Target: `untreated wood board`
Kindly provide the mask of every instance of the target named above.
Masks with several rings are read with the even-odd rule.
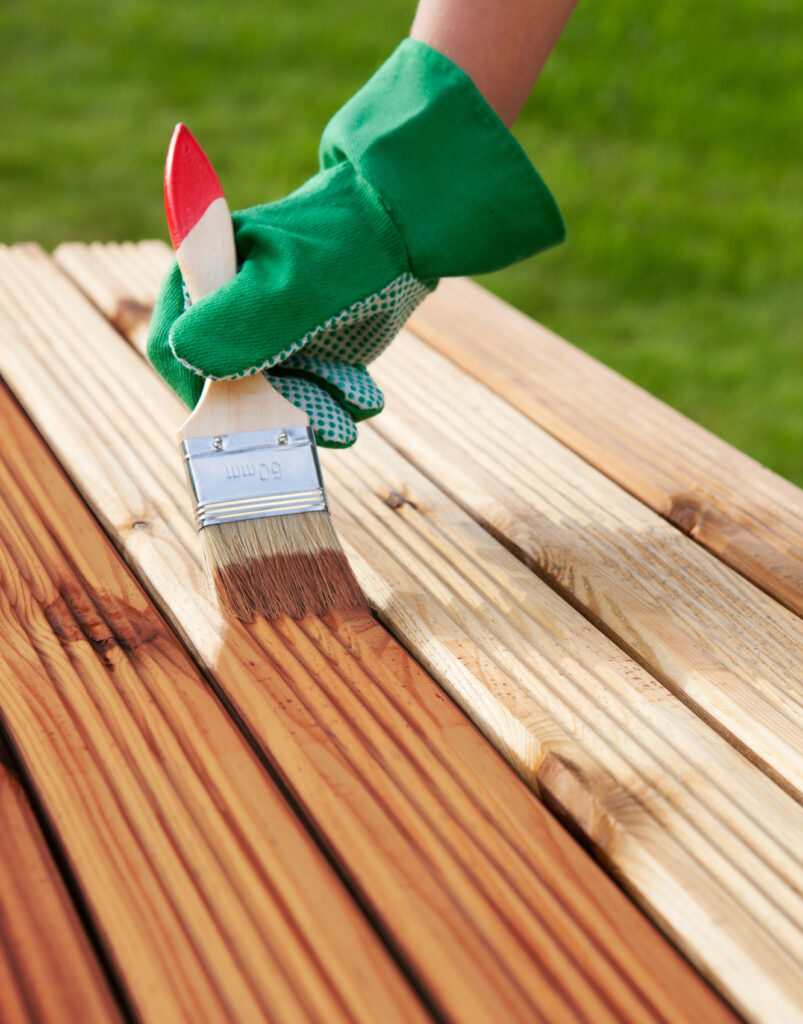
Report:
[[[407,333],[380,359],[375,376],[387,393],[388,409],[377,423],[377,430],[531,567],[605,629],[618,643],[757,761],[776,780],[803,801],[803,621],[674,528],[427,345]],[[437,430],[433,432],[429,414],[437,408]]]
[[[411,330],[492,389],[627,490],[798,614],[803,614],[803,492],[475,284],[465,280],[447,280],[416,312],[410,322]]]
[[[10,754],[0,736],[0,1020],[5,1024],[64,1024],[66,1020],[98,1024],[113,1024],[121,1020],[117,1007],[10,759]]]
[[[53,254],[53,259],[82,289],[105,315],[111,324],[127,338],[142,355],[146,356],[146,344],[153,303],[164,274],[175,259],[174,251],[163,242],[153,240],[137,243],[62,243]]]
[[[383,1020],[422,1021],[429,1018],[357,906],[174,637],[132,577],[43,444],[1,387],[0,415],[7,441],[0,453],[0,715],[61,844],[127,994],[143,1024],[185,1021],[373,1021],[381,1004]],[[1,889],[0,907],[6,899],[36,915],[35,893]],[[86,1013],[62,1014],[61,1020],[99,1019],[89,999]],[[44,947],[40,970],[45,971],[54,953]],[[0,880],[14,869],[14,861],[0,866]],[[54,971],[52,999],[58,994],[59,971]]]
[[[189,507],[171,434],[182,407],[138,357],[37,250],[1,254],[3,295],[2,368],[129,558],[135,564],[303,808],[391,944],[443,1014],[455,1020],[697,1020],[702,1009],[712,1020],[727,1012],[559,826],[437,686],[370,616],[363,614],[277,625],[224,623],[200,591],[197,542],[189,527]],[[63,364],[66,355],[73,401],[59,401],[48,366]],[[33,316],[19,317],[19,301],[36,277],[41,302]]]
[[[756,1020],[799,1019],[803,993],[801,966],[799,837],[803,824],[801,808],[653,678],[604,637],[372,431],[366,428],[356,449],[324,456],[336,522],[366,591],[392,629],[475,719],[533,785],[577,825],[620,879],[706,973]],[[107,252],[123,280],[127,255],[118,249]],[[159,381],[139,382],[154,403],[164,390]],[[99,498],[95,469],[76,469]],[[179,584],[170,590],[169,604],[179,604],[184,592]],[[112,311],[128,293],[111,293]],[[170,520],[186,513],[164,506]]]

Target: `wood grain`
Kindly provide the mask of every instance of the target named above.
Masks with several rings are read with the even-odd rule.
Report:
[[[610,642],[378,436],[366,428],[356,449],[324,458],[337,527],[367,593],[385,621],[473,717],[526,778],[587,837],[616,876],[715,983],[755,1020],[799,1019],[802,1002],[799,835],[803,824],[801,808],[643,669]],[[106,259],[122,280],[130,254],[110,247]],[[214,654],[211,624],[200,652],[208,661]],[[170,590],[169,604],[176,607],[186,598],[178,585]],[[98,296],[104,293],[103,267],[98,260]],[[98,472],[85,466],[77,474],[90,481]],[[111,311],[127,296],[124,290],[111,297]],[[181,617],[189,625],[198,609]]]
[[[795,838],[803,827],[803,810],[728,744],[528,572],[395,453],[365,431],[360,450],[326,462],[330,488],[355,523],[338,525],[363,587],[402,640],[486,730],[524,775],[597,846],[602,859],[691,957],[722,984],[742,985],[766,1002],[768,978],[798,991],[803,981],[800,885],[803,875]],[[777,955],[787,960],[783,973],[776,973]],[[353,499],[354,495],[374,495],[375,501]]]
[[[196,539],[186,534],[189,510],[185,495],[172,499],[180,469],[169,434],[183,412],[179,403],[38,250],[22,249],[0,254],[5,343],[0,342],[1,367],[115,537],[302,808],[386,938],[443,1016],[455,1020],[609,1021],[722,1019],[728,1012],[556,823],[456,707],[390,636],[366,613],[293,623],[224,624],[199,590]],[[49,367],[67,361],[72,401],[59,402]],[[46,301],[28,318],[17,312],[34,280]],[[113,432],[109,446],[94,445],[92,439],[109,434],[115,422],[126,427]]]
[[[424,343],[407,334],[382,358],[375,374],[387,395],[388,409],[376,429],[524,561],[599,624],[634,658],[641,662],[794,795],[803,801],[803,621],[686,537]],[[438,408],[438,435],[433,436],[427,417],[429,409]],[[441,382],[448,376],[446,393]]]
[[[105,979],[12,764],[10,754],[0,736],[0,1019],[5,1024],[62,1024],[66,1020],[80,1020],[89,1024],[113,1024],[122,1020]]]
[[[141,1021],[232,1021],[375,1020],[376,1005],[395,1021],[422,1021],[428,1017],[345,889],[166,625],[138,587],[41,442],[3,389],[0,393],[0,416],[8,441],[0,454],[0,714],[64,850],[119,976]],[[12,898],[23,907],[29,894],[20,889]],[[43,948],[41,971],[49,965],[48,950]]]
[[[153,240],[139,243],[63,243],[54,251],[53,258],[72,279],[91,297],[115,328],[124,334],[144,357],[146,353],[146,343],[153,303],[164,275],[175,258],[174,253],[164,242]]]
[[[411,330],[490,388],[617,483],[792,610],[803,615],[803,492],[472,282],[445,280],[411,318]]]

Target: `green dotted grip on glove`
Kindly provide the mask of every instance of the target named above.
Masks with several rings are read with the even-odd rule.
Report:
[[[425,44],[407,39],[359,92],[332,118],[321,139],[319,172],[295,192],[281,200],[232,214],[240,272],[216,291],[188,305],[177,266],[165,277],[152,320],[147,353],[156,368],[189,407],[196,403],[204,378],[229,379],[268,370],[275,386],[308,413],[320,444],[344,448],[356,439],[356,422],[380,411],[384,400],[365,367],[391,342],[413,310],[443,276],[480,273],[502,267],[559,242],[564,236],[563,222],[553,198],[518,144],[461,68]]]

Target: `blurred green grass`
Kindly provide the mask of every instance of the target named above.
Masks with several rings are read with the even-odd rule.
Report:
[[[556,195],[567,219],[570,240],[559,249],[482,280],[497,293],[786,477],[803,485],[803,348],[801,344],[803,83],[797,40],[797,0],[715,0],[646,6],[633,0],[583,0],[516,126],[516,133]],[[318,136],[329,115],[366,79],[408,30],[415,4],[389,0],[380,8],[366,0],[240,3],[70,0],[5,0],[0,12],[3,71],[0,77],[0,241],[36,240],[50,248],[62,240],[166,237],[160,193],[165,146],[176,120],[186,120],[213,158],[234,207],[265,201],[295,188],[314,170]]]

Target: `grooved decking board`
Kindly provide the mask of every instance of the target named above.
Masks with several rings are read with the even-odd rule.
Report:
[[[481,523],[609,633],[631,656],[645,665],[758,762],[799,800],[803,800],[803,621],[629,495],[490,391],[412,335],[404,335],[381,359],[375,376],[387,394],[388,412],[379,419],[376,429]],[[435,435],[424,417],[433,407],[438,409],[438,431]]]
[[[93,301],[105,314],[114,327],[127,337],[144,356],[153,301],[163,276],[175,258],[173,251],[163,242],[151,240],[138,243],[64,243],[55,250],[53,258],[86,293],[91,295]]]
[[[729,1019],[727,1011],[541,806],[468,721],[392,638],[366,613],[293,623],[225,624],[199,591],[197,548],[171,430],[184,414],[178,401],[40,252],[30,248],[0,253],[1,368],[128,557],[145,579],[303,808],[391,944],[444,1015],[454,1020],[688,1021]],[[40,298],[30,315],[23,314],[31,286]],[[61,383],[67,363],[69,399],[49,367],[57,366]]]
[[[798,614],[803,614],[803,492],[472,282],[445,280],[411,318],[410,329],[481,381],[616,482]]]
[[[186,1021],[374,1021],[377,1004],[385,1020],[423,1022],[428,1017],[364,917],[199,674],[74,492],[55,461],[4,390],[0,387],[0,415],[7,441],[0,453],[0,715],[61,844],[128,997],[143,1024]],[[88,1014],[62,1015],[61,1020],[90,1020]],[[29,895],[23,889],[12,896],[22,904]],[[48,966],[48,950],[42,949],[42,971]]]
[[[471,714],[522,774],[592,842],[605,862],[696,963],[756,1021],[803,1018],[799,837],[803,824],[801,808],[668,691],[579,615],[366,426],[355,450],[323,455],[339,531],[368,594],[390,627]],[[124,247],[70,248],[72,261],[83,266],[83,284],[112,318],[135,294],[144,307],[152,300],[166,256],[150,245],[154,273],[130,290],[125,284],[132,251]],[[141,380],[153,402],[164,392],[159,382]],[[141,345],[143,330],[131,323],[128,328]]]
[[[88,1024],[115,1024],[121,1020],[116,1005],[15,771],[7,748],[0,736],[0,1020],[5,1024],[58,1024],[79,1020]]]

